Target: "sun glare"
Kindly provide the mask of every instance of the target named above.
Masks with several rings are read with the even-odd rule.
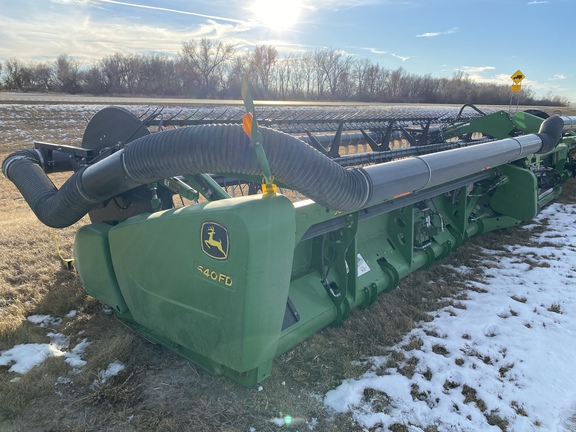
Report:
[[[257,0],[254,4],[251,9],[258,21],[264,25],[276,30],[284,30],[290,28],[295,25],[299,17],[301,9],[301,1],[297,0]]]

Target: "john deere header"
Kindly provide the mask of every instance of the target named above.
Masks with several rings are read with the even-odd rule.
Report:
[[[255,109],[245,88],[246,109],[200,109],[167,119],[158,111],[141,118],[120,107],[106,107],[92,118],[78,147],[36,141],[33,148],[12,153],[2,164],[3,173],[15,183],[39,219],[49,227],[67,227],[88,214],[91,222],[78,230],[75,242],[75,264],[87,293],[109,306],[119,318],[143,334],[171,348],[212,373],[221,374],[250,387],[272,373],[273,359],[328,325],[337,325],[348,317],[354,307],[372,305],[379,293],[395,288],[401,278],[448,255],[472,236],[533,219],[543,207],[561,195],[563,181],[575,174],[576,117],[549,116],[541,111],[510,113],[499,111],[487,113],[469,105],[459,110],[372,108]],[[71,171],[69,180],[58,191],[46,173]]]

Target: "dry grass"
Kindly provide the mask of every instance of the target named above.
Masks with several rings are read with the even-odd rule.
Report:
[[[104,311],[99,303],[85,295],[77,275],[62,266],[55,252],[51,230],[38,222],[13,185],[0,175],[0,351],[24,343],[47,343],[49,330],[27,321],[27,316],[44,314],[62,318],[62,323],[52,329],[69,337],[73,346],[84,338],[91,342],[84,355],[87,364],[77,374],[61,357],[49,359],[16,381],[17,375],[0,366],[0,431],[247,431],[252,427],[259,431],[278,430],[271,420],[290,413],[296,419],[290,430],[309,430],[305,422],[316,419],[320,431],[360,431],[349,415],[331,415],[322,408],[321,396],[344,379],[359,376],[368,366],[356,362],[368,356],[387,355],[408,376],[416,367],[409,353],[423,343],[415,339],[403,347],[403,354],[390,349],[421,320],[432,320],[431,312],[451,304],[456,314],[466,293],[467,283],[447,265],[436,265],[405,278],[398,289],[381,296],[371,308],[356,311],[339,328],[327,328],[275,360],[273,375],[262,383],[262,389],[246,389],[223,378],[211,376],[169,351],[138,336]],[[67,111],[62,107],[47,109],[15,105],[0,107],[0,118],[4,123],[4,139],[0,143],[0,159],[16,149],[31,147],[32,138],[77,145],[84,129],[85,119],[95,108]],[[475,266],[482,247],[499,247],[504,244],[529,241],[522,230],[511,229],[482,236],[449,256],[442,264]],[[72,256],[73,238],[82,221],[74,226],[57,232],[59,246],[65,256]],[[127,366],[122,372],[104,383],[98,374],[115,360]],[[373,404],[386,405],[386,395],[376,392],[364,396]],[[567,200],[574,201],[576,187],[569,183]],[[469,403],[481,404],[470,388]],[[491,413],[485,413],[495,425],[503,424]],[[66,176],[54,176],[55,183],[61,183]],[[469,278],[482,278],[482,273],[473,274]],[[77,315],[66,317],[71,310]]]

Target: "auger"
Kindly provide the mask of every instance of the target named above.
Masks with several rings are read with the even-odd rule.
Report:
[[[372,305],[379,293],[395,288],[403,277],[448,255],[472,237],[491,230],[517,225],[535,217],[541,208],[560,196],[563,182],[575,174],[576,117],[551,116],[539,111],[511,113],[500,111],[485,112],[468,105],[460,111],[450,109],[361,107],[262,108],[258,114],[250,104],[250,116],[236,108],[199,109],[164,119],[161,109],[138,117],[122,107],[106,107],[88,122],[80,147],[38,142],[31,148],[8,155],[2,166],[3,174],[14,182],[40,221],[55,228],[70,226],[88,214],[91,221],[78,229],[75,241],[75,265],[87,293],[111,308],[117,317],[147,337],[169,347],[212,373],[221,374],[249,387],[271,375],[273,359],[325,327],[343,322],[354,308]],[[46,174],[68,171],[73,173],[59,190]]]

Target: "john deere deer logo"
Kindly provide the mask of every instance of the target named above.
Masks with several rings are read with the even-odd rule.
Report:
[[[217,260],[224,260],[228,258],[229,246],[228,232],[226,228],[218,223],[209,221],[202,224],[201,235],[201,243],[203,252],[210,257]]]

